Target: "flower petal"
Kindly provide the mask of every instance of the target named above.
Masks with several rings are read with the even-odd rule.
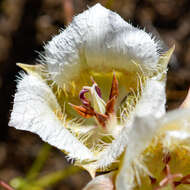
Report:
[[[166,52],[162,55],[160,57],[159,64],[158,62],[158,67],[160,67],[160,69],[156,76],[153,77],[147,80],[145,87],[142,90],[141,97],[134,111],[136,116],[143,117],[149,115],[153,115],[158,118],[164,115],[165,113],[166,93],[165,94],[166,77],[166,73],[168,64],[172,54],[175,48],[175,46],[174,46],[171,48]]]
[[[126,147],[128,143],[129,128],[125,127],[124,127],[121,132],[119,136],[114,140],[112,142],[105,150],[101,152],[98,158],[98,161],[93,164],[96,166],[93,166],[97,168],[95,169],[102,169],[107,167],[113,163],[116,162],[117,159],[122,153]]]
[[[115,173],[113,172],[107,174],[101,175],[95,178],[87,184],[83,190],[114,190],[114,177]]]
[[[160,117],[165,114],[165,105],[166,101],[165,86],[165,81],[159,81],[153,78],[147,80],[146,85],[143,90],[139,101],[136,106],[135,110],[134,111],[135,115],[140,116],[138,117],[143,117],[154,113],[155,117]]]
[[[127,148],[124,155],[123,162],[121,162],[119,173],[117,176],[116,181],[116,189],[123,190],[131,190],[134,188],[135,184],[134,180],[135,174],[135,173],[132,167],[132,163],[139,155],[149,144],[154,136],[155,132],[156,132],[157,128],[156,120],[151,116],[146,116],[148,117],[139,118],[135,118],[135,120],[131,129],[129,133],[129,136]]]
[[[23,74],[21,79],[18,84],[17,89],[17,93],[15,94],[13,110],[11,114],[11,118],[9,124],[11,126],[13,126],[18,129],[25,130],[33,132],[37,134],[45,141],[54,146],[67,152],[69,157],[73,159],[84,160],[93,159],[93,154],[81,143],[65,128],[64,124],[57,118],[56,113],[57,111],[61,111],[56,99],[50,88],[43,80],[39,75],[29,75]]]
[[[159,121],[160,129],[160,130],[158,131],[163,132],[171,130],[177,130],[182,129],[188,131],[186,132],[190,132],[190,126],[189,128],[190,122],[190,109],[178,109],[171,111],[164,115]]]
[[[156,69],[159,58],[158,49],[159,51],[158,43],[147,33],[143,30],[134,27],[126,22],[117,14],[103,7],[99,4],[96,5],[74,18],[72,23],[62,32],[51,40],[45,47],[45,52],[42,56],[41,62],[47,64],[48,71],[51,75],[52,80],[55,80],[58,85],[61,86],[73,79],[79,78],[81,74],[92,70],[95,72],[112,72],[113,70],[136,71],[139,69],[135,63],[139,64],[144,71],[152,71]]]
[[[149,176],[154,175],[159,179],[159,176],[162,171],[163,167],[162,159],[165,151],[176,154],[174,154],[175,160],[171,166],[179,170],[175,171],[178,172],[185,173],[189,169],[187,165],[190,161],[189,157],[190,149],[190,109],[180,109],[169,112],[162,117],[158,119],[153,116],[150,117],[136,118],[132,127],[129,133],[127,148],[122,162],[121,163],[118,174],[116,178],[116,189],[123,190],[131,190],[136,189],[137,183],[139,177],[139,188],[141,188],[141,181],[142,175],[135,170],[139,160],[145,160],[146,164],[141,166],[144,170]],[[142,182],[146,187],[142,187],[142,189],[152,188],[151,183],[146,183],[145,178]],[[153,138],[155,141],[152,146]],[[158,145],[158,149],[156,145]]]

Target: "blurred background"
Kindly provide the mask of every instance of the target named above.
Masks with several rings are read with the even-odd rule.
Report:
[[[166,50],[174,44],[176,45],[175,53],[171,60],[169,67],[167,86],[167,109],[170,110],[178,107],[186,95],[190,84],[190,0],[102,0],[98,1],[88,0],[1,0],[0,3],[0,104],[1,108],[0,115],[0,179],[9,182],[16,177],[24,177],[31,174],[30,170],[39,152],[46,158],[36,162],[39,171],[43,165],[44,166],[38,176],[43,176],[56,171],[63,171],[69,168],[70,166],[62,152],[56,149],[43,144],[39,137],[28,132],[18,131],[12,128],[8,128],[7,124],[10,116],[10,112],[12,108],[13,96],[15,92],[16,80],[16,76],[20,69],[16,65],[17,62],[32,64],[38,56],[38,52],[43,50],[43,44],[57,34],[61,28],[65,28],[72,19],[72,16],[80,13],[98,2],[114,11],[118,13],[127,21],[141,28],[145,27],[147,32],[151,32],[160,39],[163,47]],[[89,175],[85,172],[79,171],[74,169],[68,176],[60,175],[59,180],[53,182],[45,189],[62,190],[80,190],[90,179]],[[14,183],[20,183],[20,180],[13,180]]]

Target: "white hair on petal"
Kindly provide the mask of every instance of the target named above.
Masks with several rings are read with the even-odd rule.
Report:
[[[44,54],[40,54],[40,62],[45,64],[52,80],[55,80],[58,85],[61,86],[71,79],[71,77],[76,78],[83,69],[90,70],[92,69],[98,72],[104,70],[104,72],[109,72],[115,69],[123,69],[127,71],[135,70],[137,69],[134,65],[133,60],[139,64],[145,70],[155,70],[158,62],[159,56],[158,52],[159,48],[158,44],[151,35],[142,30],[134,27],[126,22],[117,14],[103,7],[99,3],[74,18],[72,23],[62,32],[45,45],[44,50],[45,48]]]
[[[15,95],[14,102],[13,110],[11,114],[11,118],[8,126],[13,126],[17,129],[30,131],[35,133],[39,135],[43,140],[54,146],[67,152],[69,157],[75,159],[82,160],[89,159],[93,159],[93,154],[79,141],[66,129],[69,122],[61,123],[65,120],[60,121],[56,116],[56,112],[62,110],[58,104],[55,96],[52,92],[48,85],[44,82],[40,76],[35,76],[31,75],[21,74],[22,79],[18,79],[20,80],[17,87],[17,91]]]

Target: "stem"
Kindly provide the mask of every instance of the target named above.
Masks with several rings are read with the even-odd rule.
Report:
[[[5,181],[0,180],[0,187],[1,185],[4,189],[9,190],[14,190],[11,186],[4,182]]]
[[[39,153],[38,154],[38,155],[32,166],[27,175],[26,179],[30,181],[35,179],[38,175],[40,171],[48,157],[51,149],[51,146],[50,145],[45,143],[42,147]]]
[[[55,173],[48,174],[35,181],[35,185],[40,187],[42,188],[49,187],[53,185],[59,181],[65,179],[65,178],[78,172],[82,170],[81,169],[77,167],[71,166],[67,168],[66,169],[54,172]]]

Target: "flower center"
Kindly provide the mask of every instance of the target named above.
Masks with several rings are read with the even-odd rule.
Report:
[[[169,153],[165,155],[163,161],[165,165],[164,170],[163,168],[163,172],[165,176],[159,183],[157,187],[154,188],[154,190],[159,190],[169,185],[171,186],[172,190],[176,190],[176,187],[182,184],[186,184],[184,185],[190,184],[190,174],[189,174],[185,176],[184,176],[180,173],[172,174],[170,170],[169,161],[170,163],[171,157]],[[152,185],[156,183],[156,179],[155,178],[151,178]],[[175,181],[175,178],[182,178],[178,181]]]
[[[78,106],[70,103],[70,104],[75,111],[77,111],[78,114],[84,118],[89,118],[94,117],[98,126],[100,126],[104,129],[106,129],[106,125],[109,119],[113,116],[115,117],[116,115],[114,108],[115,106],[116,100],[119,94],[118,85],[118,81],[114,72],[113,76],[111,89],[108,102],[106,104],[102,98],[101,94],[101,90],[96,83],[92,78],[93,84],[90,88],[89,86],[84,86],[80,92],[79,95],[82,105]],[[84,95],[87,94],[89,95],[89,99]]]

